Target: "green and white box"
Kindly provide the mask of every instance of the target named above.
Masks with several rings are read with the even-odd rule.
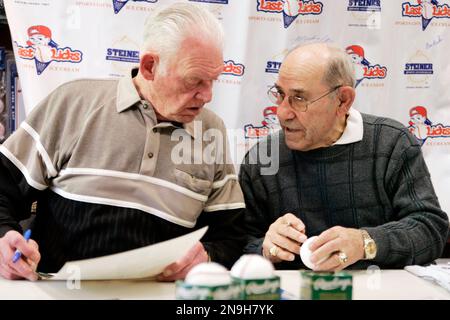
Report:
[[[181,300],[236,300],[240,299],[241,294],[239,285],[235,284],[225,285],[210,286],[206,285],[192,285],[187,283],[183,281],[176,281],[176,299]]]
[[[273,276],[272,278],[260,279],[246,279],[232,278],[235,282],[240,288],[241,296],[240,294],[240,299],[245,300],[280,300],[280,276]]]
[[[305,300],[352,300],[352,275],[344,272],[340,272],[334,273],[326,272],[300,271],[301,278],[300,299]]]

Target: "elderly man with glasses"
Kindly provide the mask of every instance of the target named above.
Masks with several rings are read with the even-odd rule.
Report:
[[[288,54],[281,67],[278,79],[267,95],[278,107],[277,113],[282,129],[253,147],[246,156],[240,170],[240,180],[246,203],[246,228],[249,239],[245,251],[264,255],[274,263],[278,269],[292,269],[305,267],[298,255],[300,248],[307,238],[318,236],[310,245],[313,269],[319,271],[335,271],[347,268],[364,268],[372,264],[385,268],[401,268],[406,265],[429,263],[441,255],[446,242],[449,225],[447,214],[441,210],[418,142],[403,125],[391,119],[362,114],[352,107],[355,99],[355,79],[352,64],[346,52],[325,44],[310,44],[296,48]],[[262,147],[269,148],[272,157],[278,157],[279,169],[276,173],[267,175],[258,153]]]

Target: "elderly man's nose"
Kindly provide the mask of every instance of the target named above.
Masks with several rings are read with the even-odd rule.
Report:
[[[286,120],[291,119],[295,117],[295,114],[293,113],[288,101],[289,100],[285,98],[278,106],[277,110],[277,114],[278,118],[282,120]]]
[[[203,86],[199,92],[197,92],[196,97],[198,99],[205,103],[207,103],[211,101],[212,99],[212,82]]]

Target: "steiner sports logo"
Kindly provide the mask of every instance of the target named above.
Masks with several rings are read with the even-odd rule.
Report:
[[[421,50],[417,50],[412,56],[410,56],[404,66],[404,70],[403,72],[407,81],[407,85],[406,88],[411,88],[415,89],[422,88],[430,88],[431,80],[434,74],[434,66],[431,59],[426,53]]]
[[[351,13],[352,18],[349,22],[349,26],[356,27],[362,27],[370,29],[381,29],[381,0],[349,0],[348,2],[347,11]]]
[[[422,30],[424,31],[427,27],[433,18],[450,18],[450,8],[448,4],[441,4],[436,0],[417,0],[417,4],[413,4],[410,2],[406,2],[402,3],[402,16],[406,17],[413,18],[421,17],[422,23]]]
[[[156,3],[159,0],[112,0],[113,4],[114,12],[116,14],[118,14],[120,11],[129,1],[138,2]]]
[[[410,117],[409,125],[408,129],[417,139],[422,146],[428,138],[450,138],[450,126],[446,126],[440,123],[438,124],[432,124],[428,117],[428,113],[426,108],[422,106],[418,106],[411,108],[409,113]]]
[[[279,70],[281,66],[282,62],[276,61],[267,61],[265,71],[267,73],[279,73]]]
[[[307,1],[297,0],[257,0],[257,11],[261,12],[274,13],[283,13],[284,28],[288,28],[299,15],[318,15],[322,13],[323,9],[323,3],[318,1],[312,0]]]
[[[123,62],[138,63],[139,63],[139,51],[134,50],[130,50],[115,48],[107,48],[106,60]]]
[[[239,76],[243,76],[245,71],[245,67],[243,64],[237,63],[232,60],[227,60],[229,61],[224,61],[224,68],[222,74],[225,75]]]
[[[129,72],[130,68],[133,68],[139,65],[140,46],[139,41],[135,41],[131,36],[125,35],[119,35],[116,39],[111,42],[105,49],[105,60],[109,63],[110,67],[108,76],[115,77],[121,77],[126,76]]]
[[[270,106],[263,109],[263,114],[264,120],[261,122],[262,126],[256,126],[252,124],[248,124],[244,126],[245,136],[246,139],[257,139],[265,137],[281,129],[277,115],[277,106]]]
[[[371,64],[365,57],[365,51],[361,46],[357,45],[351,45],[346,48],[346,52],[350,55],[355,70],[356,86],[357,86],[365,79],[384,79],[387,74],[387,68],[378,64]]]
[[[380,0],[349,0],[347,10],[350,11],[355,11],[359,12],[363,11],[370,12],[380,12],[381,10]]]
[[[433,74],[433,64],[431,63],[406,63],[405,66],[404,74],[407,75],[426,75]]]
[[[15,42],[17,46],[17,54],[19,58],[27,60],[35,60],[37,74],[40,75],[48,66],[52,62],[81,63],[84,54],[81,51],[73,49],[69,47],[59,47],[56,42],[52,38],[52,32],[47,26],[41,25],[36,25],[28,28],[28,41],[26,42],[27,46],[22,46]]]

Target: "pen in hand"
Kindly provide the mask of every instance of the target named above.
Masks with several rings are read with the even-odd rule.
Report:
[[[12,262],[15,263],[21,258],[22,253],[17,249],[14,254]],[[29,229],[25,231],[24,235],[25,241],[29,242],[27,241],[30,239],[31,235],[31,230]]]

